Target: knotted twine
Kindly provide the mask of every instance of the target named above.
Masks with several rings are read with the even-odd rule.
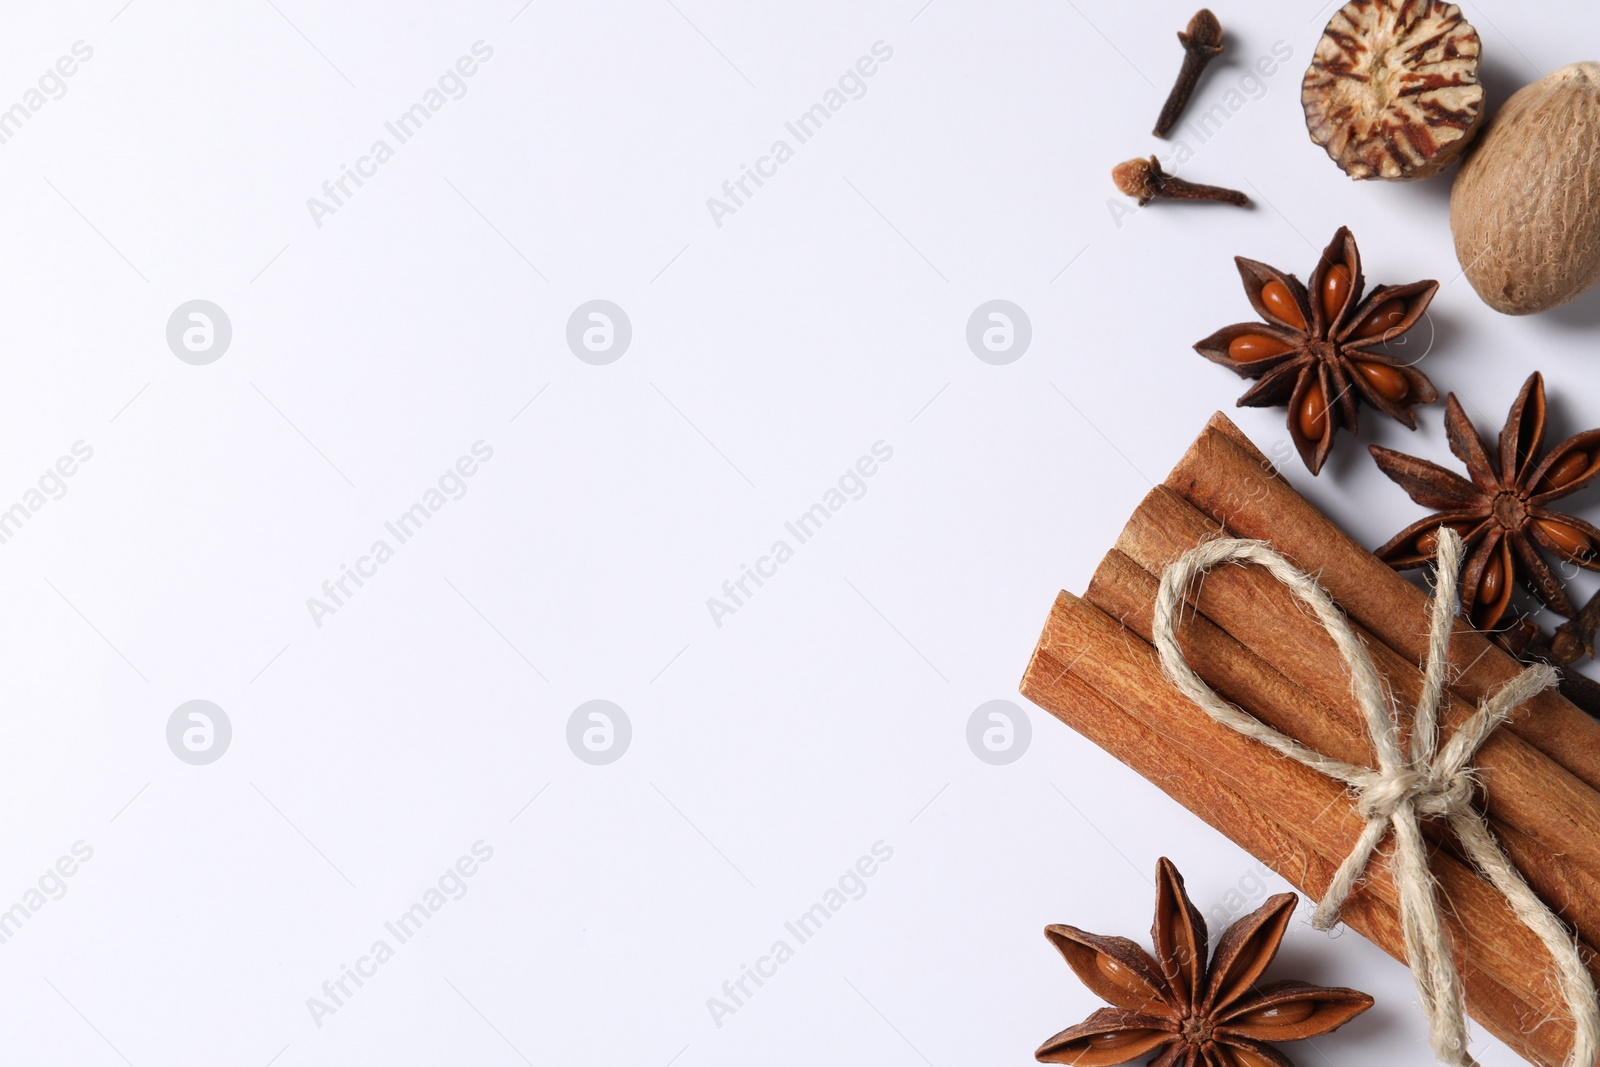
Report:
[[[1461,538],[1446,527],[1441,531],[1422,697],[1414,715],[1409,756],[1401,751],[1396,708],[1368,653],[1343,614],[1321,586],[1262,541],[1220,538],[1192,549],[1164,572],[1155,606],[1153,638],[1166,676],[1215,721],[1347,786],[1356,796],[1356,810],[1367,822],[1356,844],[1339,868],[1312,918],[1316,929],[1328,930],[1383,839],[1392,830],[1396,840],[1391,868],[1399,894],[1403,941],[1438,1060],[1453,1067],[1476,1067],[1468,1051],[1462,986],[1450,954],[1420,823],[1427,816],[1445,817],[1473,865],[1506,899],[1520,921],[1540,938],[1554,961],[1557,982],[1574,1020],[1576,1036],[1566,1067],[1593,1067],[1600,1056],[1600,1019],[1595,988],[1572,936],[1538,898],[1499,848],[1473,801],[1474,783],[1468,763],[1491,734],[1525,702],[1556,683],[1558,672],[1544,663],[1527,668],[1487,698],[1441,749],[1438,744],[1438,707],[1446,685],[1452,623],[1457,612]],[[1224,563],[1254,563],[1266,569],[1322,622],[1350,670],[1352,690],[1366,723],[1379,766],[1375,769],[1349,764],[1311,749],[1220,698],[1189,666],[1175,636],[1186,593],[1195,578]]]

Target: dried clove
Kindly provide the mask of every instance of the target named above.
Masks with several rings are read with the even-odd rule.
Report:
[[[1515,625],[1494,635],[1494,641],[1525,664],[1545,663],[1560,670],[1559,690],[1565,698],[1591,716],[1600,718],[1600,683],[1575,669],[1574,662],[1585,655],[1587,650],[1581,647],[1582,635],[1570,637],[1571,645],[1564,648],[1563,635],[1559,630],[1554,639],[1547,638],[1540,627],[1525,616]],[[1566,625],[1580,630],[1581,624],[1574,620]]]
[[[1141,207],[1158,197],[1183,200],[1212,200],[1246,207],[1250,202],[1246,195],[1236,190],[1193,183],[1164,172],[1156,156],[1147,159],[1132,159],[1116,166],[1112,173],[1114,183],[1122,194],[1135,198]]]
[[[1569,665],[1583,658],[1595,655],[1597,638],[1600,634],[1600,593],[1596,593],[1577,614],[1558,628],[1551,642],[1551,651],[1554,659],[1561,665]]]
[[[1171,132],[1188,103],[1207,64],[1223,52],[1221,26],[1215,15],[1208,9],[1203,8],[1194,15],[1185,31],[1180,31],[1177,36],[1185,51],[1184,59],[1177,79],[1161,111],[1153,132],[1155,136],[1164,138]]]

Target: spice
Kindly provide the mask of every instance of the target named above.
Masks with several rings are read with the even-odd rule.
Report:
[[[1568,65],[1517,91],[1498,111],[1457,176],[1451,192],[1450,218],[1456,253],[1465,276],[1483,301],[1502,313],[1516,315],[1541,312],[1566,303],[1600,281],[1600,173],[1593,165],[1600,148],[1600,63],[1587,62]]]
[[[1482,41],[1456,5],[1438,0],[1352,0],[1333,15],[1316,47],[1302,85],[1302,102],[1309,134],[1352,179],[1413,180],[1433,175],[1460,156],[1484,118],[1484,90],[1478,80]]]
[[[1569,621],[1558,628],[1550,644],[1551,659],[1558,664],[1567,665],[1575,662],[1582,657],[1595,655],[1596,637],[1600,630],[1600,593],[1596,593]]]
[[[1477,627],[1493,630],[1505,616],[1519,577],[1545,605],[1570,620],[1578,611],[1540,551],[1589,570],[1600,570],[1600,529],[1576,517],[1552,510],[1548,505],[1587,486],[1600,476],[1600,428],[1577,435],[1541,456],[1546,417],[1543,377],[1537,372],[1526,381],[1499,436],[1498,457],[1492,457],[1453,393],[1447,399],[1446,427],[1451,450],[1467,467],[1471,480],[1431,462],[1372,445],[1371,451],[1380,468],[1417,502],[1436,512],[1406,528],[1375,553],[1396,569],[1419,567],[1433,558],[1440,529],[1448,526],[1464,537],[1469,553],[1464,575],[1463,608]]]
[[[1523,619],[1517,626],[1524,632],[1508,640],[1505,634],[1496,634],[1497,642],[1525,662],[1545,662],[1563,669],[1560,686],[1563,695],[1590,715],[1600,719],[1600,683],[1570,667],[1579,660],[1595,654],[1596,636],[1600,629],[1600,593],[1597,593],[1573,618],[1560,626],[1553,635],[1547,638],[1540,627],[1530,619]]]
[[[1242,206],[1250,204],[1245,193],[1220,187],[1193,183],[1164,172],[1156,156],[1152,155],[1149,159],[1132,159],[1116,166],[1112,173],[1114,183],[1120,192],[1136,199],[1141,208],[1157,197],[1181,200],[1211,200]]]
[[[1177,79],[1161,111],[1153,132],[1155,136],[1165,138],[1176,124],[1193,93],[1203,71],[1210,61],[1223,52],[1221,26],[1215,15],[1208,9],[1202,8],[1191,18],[1186,31],[1180,31],[1177,36],[1185,51],[1184,59]]]
[[[1432,280],[1401,286],[1379,286],[1363,298],[1364,281],[1357,244],[1347,227],[1340,227],[1311,275],[1309,289],[1294,276],[1253,260],[1235,257],[1248,298],[1265,322],[1228,325],[1194,346],[1199,353],[1257,383],[1238,400],[1239,406],[1288,406],[1288,430],[1305,465],[1315,475],[1323,467],[1340,429],[1357,430],[1357,409],[1362,401],[1410,428],[1416,425],[1411,407],[1437,400],[1437,392],[1426,375],[1377,347],[1408,332],[1422,317],[1439,286]]]
[[[1296,981],[1257,984],[1275,956],[1299,900],[1294,893],[1278,894],[1225,931],[1209,964],[1206,922],[1188,897],[1180,874],[1168,858],[1158,861],[1155,920],[1152,929],[1155,957],[1124,937],[1102,937],[1063,925],[1050,925],[1045,932],[1083,983],[1112,1005],[1045,1042],[1035,1055],[1042,1062],[1110,1066],[1159,1052],[1162,1064],[1288,1063],[1267,1041],[1294,1041],[1331,1032],[1371,1007],[1373,998],[1354,989],[1321,987]]]

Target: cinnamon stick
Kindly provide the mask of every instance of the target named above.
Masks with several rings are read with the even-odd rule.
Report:
[[[1427,650],[1427,630],[1416,621],[1425,618],[1426,594],[1383,563],[1298,494],[1228,418],[1218,413],[1164,483],[1215,522],[1242,537],[1263,539],[1318,579],[1352,619],[1410,662],[1423,663]],[[1506,728],[1592,788],[1600,791],[1600,723],[1552,690],[1537,697]],[[1451,689],[1474,706],[1518,673],[1523,666],[1463,620],[1458,620],[1450,650],[1455,676]]]
[[[1324,893],[1337,867],[1305,844],[1270,811],[1248,804],[1176,745],[1123,712],[1115,703],[1083,684],[1041,644],[1023,680],[1022,693],[1136,771],[1315,900]],[[1485,973],[1473,960],[1463,960],[1458,968],[1474,1019],[1524,1058],[1543,1067],[1557,1067],[1571,1043],[1571,1028],[1564,1018],[1551,1020]],[[1404,965],[1405,953],[1397,915],[1371,894],[1358,892],[1347,901],[1341,919]]]
[[[1309,690],[1350,729],[1361,730],[1361,713],[1350,691],[1349,671],[1330,636],[1295,603],[1281,584],[1259,568],[1227,567],[1209,573],[1192,596],[1200,611],[1296,684]],[[1600,806],[1599,793],[1504,728],[1490,737],[1473,760],[1486,786],[1486,808],[1498,823],[1522,832],[1554,856],[1566,855],[1574,866],[1600,877]],[[1145,498],[1116,544],[1153,576],[1215,531],[1215,523],[1165,487],[1157,487]],[[1415,706],[1423,685],[1421,671],[1358,624],[1354,625],[1373,660],[1405,706]],[[1449,692],[1440,707],[1440,724],[1445,736],[1465,722],[1475,709]],[[1425,632],[1426,604],[1410,620],[1415,629]]]
[[[1276,668],[1202,614],[1187,617],[1177,636],[1191,666],[1223,697],[1274,728],[1326,754],[1350,763],[1372,764],[1370,744],[1359,721],[1340,716],[1310,693],[1283,676]],[[1490,823],[1505,852],[1548,906],[1575,926],[1586,942],[1594,944],[1600,931],[1600,881],[1515,828],[1491,818]],[[1084,598],[1149,642],[1152,638],[1152,626],[1158,579],[1121,551],[1111,551],[1096,571]],[[1423,827],[1433,841],[1448,843],[1441,824],[1430,822]]]
[[[1063,592],[1041,645],[1066,650],[1066,661],[1081,683],[1120,702],[1130,716],[1182,748],[1250,806],[1273,813],[1287,825],[1300,828],[1309,847],[1332,863],[1342,861],[1363,826],[1341,785],[1213,721],[1164,681],[1153,649],[1093,606]],[[1520,997],[1543,1020],[1567,1019],[1565,1006],[1545,978],[1550,956],[1490,886],[1446,854],[1435,854],[1430,865],[1448,904],[1442,917],[1460,954]],[[1355,895],[1373,894],[1390,910],[1398,911],[1398,896],[1387,860],[1380,856],[1372,862],[1365,882]]]

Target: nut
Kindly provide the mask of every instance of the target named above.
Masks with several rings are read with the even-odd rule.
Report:
[[[1542,312],[1571,300],[1600,279],[1600,174],[1593,165],[1600,150],[1600,63],[1585,62],[1568,65],[1519,90],[1502,106],[1458,174],[1451,196],[1451,223],[1458,259],[1478,295],[1495,310],[1514,315]]]
[[[1412,180],[1432,176],[1459,157],[1484,117],[1484,91],[1477,78],[1482,45],[1475,29],[1463,19],[1459,7],[1440,0],[1351,0],[1332,17],[1319,41],[1301,87],[1309,134],[1352,179]]]

